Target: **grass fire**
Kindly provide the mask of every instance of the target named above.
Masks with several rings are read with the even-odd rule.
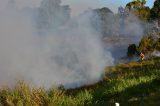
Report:
[[[104,0],[99,1],[93,0],[36,0],[0,0],[0,106],[112,106],[116,105],[129,106],[159,106],[160,90],[160,10],[160,1],[158,0],[153,1],[145,0],[132,0],[125,2],[123,2]]]

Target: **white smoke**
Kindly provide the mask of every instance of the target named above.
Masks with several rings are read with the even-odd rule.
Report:
[[[138,46],[139,43],[142,38],[145,34],[145,29],[146,23],[142,21],[136,16],[135,15],[131,13],[124,17],[120,17],[119,15],[111,14],[106,14],[106,16],[103,16],[102,20],[102,25],[101,29],[100,29],[103,34],[104,38],[104,40],[107,46],[106,45],[106,50],[111,52],[111,53],[114,58],[114,63],[126,63],[130,61],[136,61],[132,59],[128,59],[127,54],[127,47],[128,49],[129,45],[134,44]],[[103,21],[104,20],[105,18],[105,21]]]
[[[104,71],[105,66],[112,64],[113,60],[109,52],[106,50],[104,54],[104,49],[101,43],[99,35],[92,27],[90,22],[90,18],[95,14],[90,12],[86,14],[79,16],[79,18],[64,20],[68,15],[63,13],[62,11],[58,11],[54,10],[54,12],[58,12],[58,17],[51,16],[53,20],[47,17],[40,19],[39,15],[37,15],[43,6],[41,4],[41,7],[32,9],[23,9],[19,10],[16,5],[15,8],[7,8],[7,7],[0,12],[0,74],[0,85],[14,85],[18,81],[23,80],[28,83],[32,85],[41,86],[48,88],[55,86],[63,85],[67,88],[73,87],[77,87],[82,85],[94,83],[101,79]],[[59,1],[57,0],[43,0],[42,3],[47,3],[47,1]],[[32,19],[32,14],[36,14],[36,19]],[[43,12],[45,13],[49,11],[42,8]],[[57,3],[54,8],[61,6]],[[47,10],[53,7],[45,7]],[[40,25],[46,25],[44,28]],[[62,23],[58,21],[64,21],[66,21]],[[58,24],[56,23],[56,27],[54,24],[56,21]]]
[[[160,57],[160,52],[158,51],[153,51],[151,54],[151,56],[156,57]]]

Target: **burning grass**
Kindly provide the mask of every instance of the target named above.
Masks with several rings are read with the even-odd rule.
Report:
[[[0,106],[24,106],[22,105],[31,106],[85,106],[107,106],[105,105],[110,106],[114,105],[115,102],[119,102],[121,105],[126,106],[144,105],[145,106],[156,106],[160,104],[158,98],[160,98],[160,59],[158,58],[154,58],[156,59],[153,59],[141,62],[135,62],[126,64],[122,64],[112,67],[107,67],[106,70],[109,70],[109,73],[107,72],[105,77],[104,80],[96,84],[75,89],[72,89],[66,90],[62,87],[55,89],[46,90],[42,88],[32,88],[23,82],[18,83],[13,89],[7,88],[8,87],[2,88],[1,87],[0,94]]]

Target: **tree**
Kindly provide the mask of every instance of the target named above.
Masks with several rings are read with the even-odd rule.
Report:
[[[43,0],[38,10],[39,14],[38,12],[38,18],[37,22],[38,28],[43,29],[49,29],[54,27],[58,27],[58,26],[62,25],[69,20],[70,16],[70,9],[68,5],[62,6],[61,4],[61,0]]]
[[[152,9],[151,10],[151,19],[156,20],[160,20],[160,0],[156,0],[154,3],[154,5]]]
[[[132,8],[136,9],[144,7],[145,3],[146,5],[146,0],[135,0],[130,2],[125,6],[129,8],[130,9],[134,9]]]
[[[145,53],[154,51],[155,43],[151,36],[144,36],[140,42],[139,44],[138,51],[141,52]]]
[[[146,0],[141,0],[141,4],[144,8],[145,3],[146,5]]]
[[[127,7],[130,12],[131,13],[135,14],[137,16],[142,20],[147,21],[150,19],[150,8],[146,6],[145,7],[146,1],[147,0],[135,0],[130,2],[126,5],[126,9]]]
[[[145,21],[149,21],[150,17],[150,8],[148,7],[144,7],[138,10],[138,15],[140,19]]]
[[[95,29],[100,32],[103,36],[104,37],[112,35],[117,35],[118,31],[119,23],[119,18],[115,15],[114,14],[109,8],[105,7],[104,8],[96,9],[94,11],[98,16],[99,26],[100,27]],[[96,20],[97,22],[97,19]]]
[[[137,48],[135,44],[131,44],[131,46],[130,44],[128,48],[127,55],[128,57],[132,57],[132,56],[136,55],[137,51]]]

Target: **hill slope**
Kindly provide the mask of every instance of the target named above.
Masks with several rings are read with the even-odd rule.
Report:
[[[63,87],[60,87],[56,89],[52,89],[47,91],[42,88],[36,88],[32,89],[22,82],[18,83],[16,87],[13,89],[6,88],[2,88],[0,91],[0,106],[23,106],[21,105],[32,106],[34,105],[39,106],[93,106],[114,106],[114,102],[118,102],[123,106],[159,106],[160,104],[159,97],[160,99],[160,58],[156,58],[154,59],[153,59],[141,62],[135,62],[126,64],[122,64],[115,66],[106,68],[106,74],[103,80],[103,81],[100,82],[96,84],[88,86],[85,86],[81,88],[66,90],[65,91]]]

